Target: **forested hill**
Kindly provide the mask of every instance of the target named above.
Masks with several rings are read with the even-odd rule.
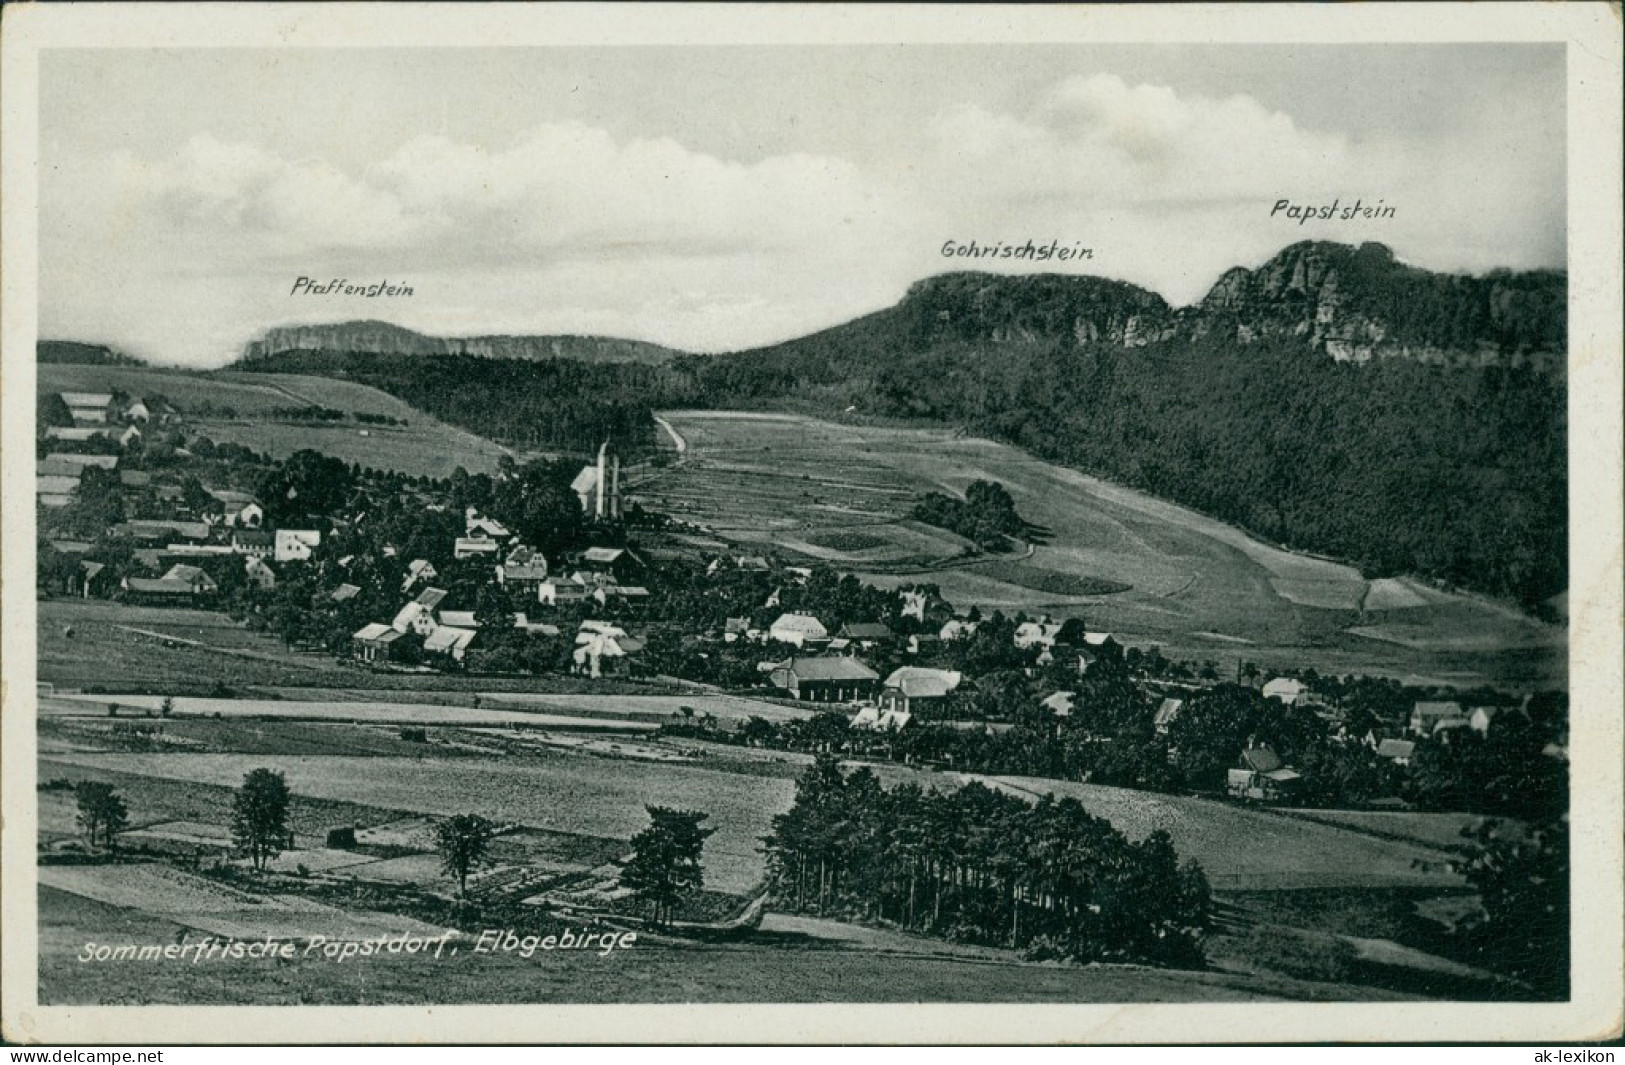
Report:
[[[246,346],[243,358],[250,361],[288,352],[369,353],[399,355],[467,355],[493,358],[534,360],[560,358],[591,362],[660,364],[679,354],[673,350],[641,341],[574,335],[540,336],[497,335],[465,337],[434,337],[380,321],[355,321],[335,324],[274,327]]]
[[[654,447],[655,428],[651,405],[664,386],[660,368],[634,363],[593,363],[567,359],[530,360],[454,354],[423,358],[366,352],[290,351],[243,360],[235,368],[250,371],[317,375],[355,381],[382,390],[446,422],[517,448],[540,451],[590,453],[606,440],[614,442],[622,454],[632,458]]]
[[[36,362],[46,364],[115,365],[133,366],[139,365],[139,361],[103,345],[59,340],[38,340],[36,346]]]
[[[250,356],[241,368],[345,376],[395,394],[444,420],[521,447],[587,450],[608,435],[633,451],[653,438],[652,410],[664,407],[790,407],[844,416],[916,419],[951,424],[1017,444],[1047,459],[1133,486],[1231,522],[1273,542],[1348,559],[1373,575],[1415,574],[1509,598],[1535,610],[1567,586],[1567,492],[1564,360],[1566,276],[1557,272],[1447,276],[1399,264],[1384,246],[1293,244],[1257,269],[1228,271],[1200,303],[1179,310],[1132,284],[1092,277],[955,273],[918,282],[897,306],[797,340],[724,356],[679,356],[659,365],[476,357],[400,358],[386,351],[300,351]]]
[[[677,359],[685,390],[667,402],[721,407],[782,405],[950,423],[1023,446],[1040,456],[1149,491],[1241,526],[1268,540],[1348,559],[1372,574],[1418,574],[1516,600],[1533,609],[1567,587],[1567,519],[1564,274],[1498,273],[1479,278],[1432,274],[1396,263],[1386,248],[1307,243],[1291,246],[1259,269],[1229,271],[1200,304],[1178,310],[1133,285],[1085,277],[949,274],[918,283],[896,307],[795,341],[727,356]]]

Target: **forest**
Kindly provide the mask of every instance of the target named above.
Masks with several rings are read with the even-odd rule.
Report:
[[[651,407],[658,390],[658,368],[632,364],[595,364],[565,359],[527,360],[451,354],[422,357],[402,357],[355,352],[287,351],[245,359],[237,368],[250,371],[320,375],[350,380],[380,389],[442,420],[516,448],[535,451],[591,453],[607,439],[628,459],[651,451],[656,437]]]
[[[1042,798],[1036,805],[973,783],[946,795],[907,784],[885,789],[870,768],[843,772],[835,758],[824,755],[802,773],[791,811],[776,817],[768,840],[770,888],[779,907],[888,922],[908,930],[957,941],[1021,949],[1031,957],[1087,962],[1112,960],[1183,966],[1202,965],[1201,936],[1209,922],[1210,892],[1206,877],[1194,861],[1181,864],[1166,832],[1133,844],[1108,821],[1088,814],[1075,799]]]

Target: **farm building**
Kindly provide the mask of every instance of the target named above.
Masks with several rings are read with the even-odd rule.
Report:
[[[258,529],[263,525],[264,519],[263,509],[253,496],[247,493],[226,489],[212,489],[209,493],[218,504],[222,520],[228,528]]]
[[[1264,698],[1276,700],[1288,706],[1301,706],[1308,696],[1307,686],[1300,681],[1290,678],[1278,677],[1271,680],[1264,685],[1261,693]]]
[[[462,661],[468,647],[477,634],[474,629],[442,624],[424,639],[424,652],[428,655],[444,654],[456,661]]]
[[[126,469],[121,469],[119,473],[120,485],[127,487],[149,487],[152,483],[152,475],[145,471]]]
[[[1277,754],[1267,746],[1254,746],[1242,751],[1239,767],[1229,770],[1227,776],[1227,790],[1230,797],[1271,801],[1288,797],[1295,791],[1301,778],[1300,774],[1285,765]]]
[[[963,679],[960,672],[929,668],[904,666],[897,669],[885,679],[876,704],[883,710],[892,710],[912,715],[930,707],[941,706],[949,694],[959,687]]]
[[[36,477],[69,477],[77,479],[82,469],[82,465],[66,460],[60,456],[51,455],[36,462]]]
[[[800,647],[815,643],[828,643],[829,635],[825,627],[813,616],[801,614],[787,613],[782,615],[769,626],[770,639]]]
[[[275,533],[274,550],[274,560],[278,562],[299,561],[308,560],[321,542],[321,532],[313,530],[277,529]]]
[[[877,674],[857,658],[843,657],[806,658],[792,657],[770,669],[770,678],[773,685],[789,693],[793,699],[811,702],[849,702],[872,697],[880,680]]]
[[[730,617],[725,620],[723,631],[723,641],[731,643],[747,637],[751,631],[751,623],[749,617]]]
[[[116,432],[109,432],[109,437],[114,440],[122,447],[128,448],[132,442],[142,439],[141,430],[131,424]]]
[[[88,598],[105,594],[108,583],[108,571],[103,563],[83,559],[79,564],[80,571],[76,584],[76,589],[82,597]]]
[[[449,626],[457,628],[477,629],[479,625],[473,611],[443,610],[439,612],[439,623],[441,627]]]
[[[401,632],[389,626],[377,623],[371,623],[354,633],[352,639],[355,656],[365,662],[387,662],[392,656],[394,643],[402,636]]]
[[[928,633],[923,634],[916,634],[908,636],[907,649],[908,653],[912,655],[929,654],[937,650],[941,642],[940,637]]]
[[[147,542],[166,542],[172,540],[184,542],[206,542],[210,537],[210,527],[202,522],[147,520],[131,520],[116,525],[111,530],[114,535]]]
[[[939,639],[945,642],[950,642],[968,639],[974,636],[980,624],[966,619],[954,618],[945,623],[938,633]]]
[[[1420,701],[1415,703],[1409,721],[1409,731],[1422,736],[1431,736],[1441,721],[1465,718],[1461,705],[1454,701]]]
[[[161,578],[126,577],[121,585],[126,597],[132,602],[150,605],[160,605],[197,602],[211,594],[206,585],[172,577],[167,575]],[[214,585],[211,578],[206,584]]]
[[[548,636],[558,636],[562,630],[556,625],[540,622],[531,621],[525,612],[519,612],[514,615],[514,622],[513,627],[529,635]]]
[[[175,564],[163,575],[162,580],[183,582],[191,588],[196,595],[208,595],[218,591],[218,585],[214,578],[197,566],[186,564]]]

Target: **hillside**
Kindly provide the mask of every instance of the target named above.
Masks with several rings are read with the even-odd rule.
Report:
[[[686,380],[669,406],[797,409],[949,423],[1019,445],[1042,457],[1146,491],[1240,526],[1263,539],[1352,561],[1370,576],[1420,575],[1536,606],[1566,587],[1566,431],[1563,374],[1565,277],[1557,273],[1492,274],[1482,279],[1435,274],[1398,264],[1385,248],[1306,243],[1289,247],[1257,270],[1230,270],[1200,304],[1175,311],[1144,289],[1100,278],[950,274],[919,282],[896,307],[798,340],[733,355],[675,361]]]
[[[62,391],[122,391],[132,396],[167,398],[180,412],[186,433],[200,433],[215,441],[236,443],[279,458],[309,448],[367,467],[444,478],[460,465],[471,472],[493,472],[504,449],[489,440],[444,423],[384,392],[356,383],[311,376],[188,371],[137,366],[43,364],[38,369],[36,388],[39,395]],[[344,414],[343,420],[329,421],[316,418],[319,407]]]
[[[39,340],[36,345],[36,361],[41,364],[113,365],[140,366],[138,361],[103,345],[89,344],[72,341],[54,340]]]
[[[585,362],[661,364],[680,353],[651,343],[613,338],[565,335],[553,336],[524,336],[496,335],[465,337],[435,337],[380,321],[354,321],[327,325],[303,325],[272,328],[246,346],[243,357],[248,362],[288,352],[342,352],[422,356],[463,355],[489,358],[535,360],[560,358]]]

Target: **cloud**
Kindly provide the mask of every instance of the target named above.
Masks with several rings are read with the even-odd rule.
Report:
[[[949,109],[932,120],[929,135],[936,163],[957,176],[952,185],[974,187],[1020,200],[1064,199],[1096,205],[1259,198],[1279,191],[1284,178],[1303,183],[1322,182],[1348,169],[1351,159],[1343,137],[1299,129],[1288,115],[1271,111],[1249,97],[1183,97],[1165,86],[1130,85],[1111,73],[1069,78],[1054,86],[1023,116],[993,113],[972,104]]]

